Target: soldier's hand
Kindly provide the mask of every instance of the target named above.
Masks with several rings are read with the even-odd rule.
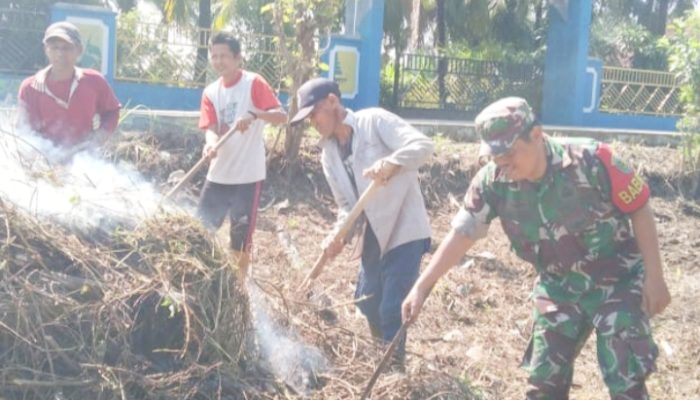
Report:
[[[663,277],[648,273],[645,277],[642,294],[642,308],[650,318],[661,312],[670,304],[671,300],[670,293]]]
[[[400,166],[387,161],[385,159],[381,159],[376,161],[373,165],[363,171],[363,177],[374,180],[381,184],[386,184],[391,177],[397,173],[400,168]]]
[[[413,287],[402,303],[402,323],[411,324],[416,321],[426,299],[429,293],[429,290],[423,290],[418,285],[414,285]]]

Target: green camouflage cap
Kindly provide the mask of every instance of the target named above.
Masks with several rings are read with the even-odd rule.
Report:
[[[502,154],[509,150],[512,145],[519,136],[524,133],[526,129],[531,129],[536,119],[534,114],[531,108],[525,99],[517,97],[507,97],[496,101],[488,106],[479,113],[475,120],[475,129],[482,141],[481,148],[479,154],[481,156]]]

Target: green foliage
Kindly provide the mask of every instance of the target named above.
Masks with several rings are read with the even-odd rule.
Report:
[[[387,106],[393,106],[393,85],[395,72],[395,68],[394,63],[390,62],[384,62],[384,66],[380,72],[380,97],[379,101],[380,105]]]
[[[448,85],[461,85],[465,82],[448,82],[451,78],[440,74],[446,69],[439,69],[437,79],[434,73],[418,73],[395,70],[401,56],[407,53],[433,55],[437,54],[452,58],[497,61],[514,64],[543,64],[545,50],[544,41],[546,6],[545,0],[442,0],[444,12],[436,12],[438,0],[420,1],[419,18],[412,14],[416,12],[412,0],[395,0],[386,8],[384,19],[385,41],[385,65],[381,74],[381,104],[395,106],[394,98],[402,97],[402,103],[408,102],[414,105],[436,103],[435,96],[446,96],[438,93],[426,93],[425,89],[417,93],[408,93],[402,88],[397,88],[402,95],[395,96],[394,81],[397,73],[402,75],[398,79],[403,84],[410,81],[412,87],[423,88],[433,86],[435,79]],[[437,44],[437,26],[445,26],[447,39],[444,46]],[[483,86],[485,91],[491,91],[491,84],[478,82],[478,77],[468,84],[472,86]],[[418,40],[407,50],[411,30]],[[452,93],[446,103],[462,103]],[[421,38],[435,38],[434,44],[425,43]],[[476,103],[487,100],[488,95],[484,93],[484,99],[476,99]],[[442,14],[444,21],[437,20]],[[413,21],[419,20],[418,27]],[[509,86],[505,91],[513,91]]]
[[[175,22],[176,24],[181,26],[186,25],[190,22],[191,18],[195,13],[194,10],[195,2],[184,0],[166,0],[162,6],[162,10],[165,22],[168,23]]]
[[[186,78],[192,74],[191,62],[193,57],[183,57],[168,51],[168,47],[162,44],[163,32],[167,27],[163,25],[155,27],[142,24],[137,11],[122,13],[118,16],[117,33],[116,69],[115,73],[118,78],[131,80],[168,83],[178,82],[182,85],[187,85],[191,79]]]
[[[327,35],[338,29],[341,20],[340,15],[344,0],[276,0],[263,5],[260,9],[260,13],[268,17],[272,24],[273,30],[278,40],[279,49],[282,59],[280,65],[282,79],[289,93],[293,94],[301,84],[319,72],[323,67],[319,61],[319,46],[320,38],[326,39]],[[285,157],[290,164],[296,163],[299,152],[303,130],[298,127],[287,127],[285,138]],[[297,109],[295,96],[292,95],[288,114],[293,115]],[[294,37],[290,42],[289,36]]]
[[[47,11],[50,5],[61,2],[64,3],[88,5],[95,5],[99,6],[103,5],[103,0],[0,0],[0,8],[7,9],[15,9],[34,10]]]
[[[492,27],[490,23],[490,14],[488,1],[447,1],[446,6],[445,18],[446,25],[449,35],[452,40],[468,43],[470,45],[475,46],[487,39],[492,31]]]
[[[669,62],[671,71],[676,73],[681,83],[681,100],[684,104],[686,113],[678,124],[678,128],[683,134],[683,165],[685,170],[697,173],[700,168],[700,14],[696,11],[691,11],[684,17],[671,22],[667,36],[664,42],[669,50]],[[694,187],[692,192],[696,192],[698,187]]]
[[[539,46],[540,38],[540,28],[536,17],[538,8],[542,5],[542,1],[521,0],[444,0],[444,21],[449,43],[465,43],[472,47],[492,42],[508,43],[524,51],[533,49]],[[391,11],[394,15],[390,18],[385,18],[385,33],[400,31],[405,26],[410,26],[412,8],[411,2],[395,1]],[[419,35],[424,36],[436,30],[436,26],[441,22],[437,20],[438,15],[435,11],[436,1],[421,1]],[[403,13],[403,18],[397,17]]]
[[[681,99],[686,105],[686,111],[694,114],[700,112],[700,14],[694,11],[688,13],[684,18],[676,19],[670,24],[668,33],[663,42],[668,49],[669,53],[669,65],[672,72],[676,73],[680,79],[682,84]]]
[[[622,22],[635,24],[640,26],[657,37],[662,36],[666,30],[667,21],[671,18],[682,16],[686,12],[694,8],[694,0],[593,0],[593,18],[606,17],[616,19]]]
[[[388,40],[388,46],[397,49],[400,53],[407,47],[408,33],[408,25],[407,16],[410,12],[410,3],[408,3],[404,0],[397,0],[390,7],[385,7],[383,20],[383,24],[385,35]]]
[[[594,19],[591,28],[589,52],[592,56],[602,59],[605,65],[642,69],[667,70],[668,66],[666,49],[662,44],[660,38],[654,35],[646,28],[627,17],[621,17],[613,15],[605,15]]]
[[[445,49],[443,54],[449,57],[483,60],[490,60],[507,62],[512,63],[528,63],[542,65],[543,63],[546,50],[544,46],[531,50],[527,50],[519,47],[511,43],[507,43],[496,41],[483,42],[476,46],[471,46],[467,43],[459,42],[450,44],[452,45]]]

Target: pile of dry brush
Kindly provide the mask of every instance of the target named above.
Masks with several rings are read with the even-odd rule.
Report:
[[[49,221],[41,221],[0,199],[0,344],[0,397],[31,399],[83,399],[238,398],[250,388],[242,378],[244,369],[250,369],[255,351],[247,296],[238,283],[226,254],[200,225],[186,215],[164,215],[128,229],[80,234]]]

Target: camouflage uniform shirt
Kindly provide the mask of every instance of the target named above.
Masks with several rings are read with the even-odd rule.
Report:
[[[610,182],[604,166],[595,154],[595,146],[564,146],[545,136],[545,144],[548,164],[545,176],[538,182],[523,181],[517,182],[509,181],[493,161],[487,164],[474,177],[465,197],[463,207],[453,220],[452,225],[457,231],[475,240],[485,236],[491,221],[498,216],[515,252],[520,258],[533,264],[541,279],[535,291],[556,302],[576,302],[583,293],[602,286],[615,286],[618,282],[633,283],[632,287],[640,288],[643,271],[642,258],[631,229],[628,216],[617,209],[611,200]],[[617,168],[626,168],[619,160],[613,159]]]

